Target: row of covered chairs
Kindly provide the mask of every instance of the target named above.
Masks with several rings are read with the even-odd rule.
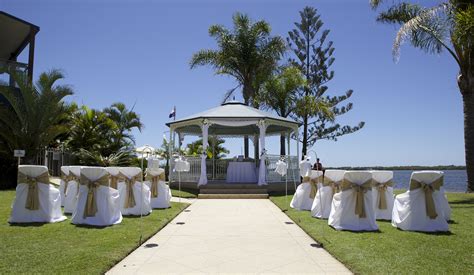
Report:
[[[365,231],[379,230],[376,220],[392,220],[392,225],[403,230],[420,231],[449,231],[447,220],[450,220],[451,211],[443,189],[443,173],[438,171],[421,171],[412,173],[409,189],[407,192],[394,197],[393,192],[393,171],[360,171],[326,170],[324,174],[320,171],[312,171],[309,177],[303,177],[303,183],[298,186],[290,206],[298,210],[310,210],[312,216],[317,218],[328,219],[328,224],[338,230]]]
[[[57,222],[65,219],[61,212],[61,203],[64,207],[64,213],[72,213],[72,224],[87,224],[100,226],[113,225],[121,222],[122,215],[146,215],[150,213],[152,208],[165,208],[170,207],[171,191],[164,181],[164,169],[147,170],[146,180],[142,182],[142,170],[137,167],[95,167],[67,166],[61,167],[61,181],[59,191],[49,183],[49,177],[47,168],[43,166],[33,166],[25,165],[19,167],[19,176],[16,196],[13,206],[10,222],[14,223],[23,222]],[[40,207],[36,209],[30,209],[27,204],[32,195],[41,199]],[[31,192],[31,188],[41,190],[45,188],[45,192]]]

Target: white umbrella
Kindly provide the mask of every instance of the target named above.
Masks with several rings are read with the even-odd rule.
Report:
[[[135,148],[135,152],[142,154],[151,154],[155,152],[156,150],[155,148],[149,145],[146,145],[142,146]]]

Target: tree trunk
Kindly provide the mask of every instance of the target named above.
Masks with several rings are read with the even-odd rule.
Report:
[[[474,192],[474,78],[472,79],[464,79],[464,83],[459,83],[460,88],[463,99],[464,123],[465,154],[466,165],[467,175],[467,192],[471,193]]]
[[[244,157],[246,160],[249,156],[249,139],[247,135],[245,135],[244,138]],[[246,89],[244,85],[244,104],[248,106],[249,104],[249,100],[245,95],[245,91]]]
[[[304,159],[304,157],[307,153],[307,149],[308,131],[308,117],[306,116],[304,117],[303,126],[303,134],[302,155],[302,159]]]
[[[280,155],[286,155],[285,150],[286,152],[285,147],[285,136],[283,133],[280,137]]]

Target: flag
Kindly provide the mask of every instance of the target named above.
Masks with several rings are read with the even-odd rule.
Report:
[[[175,119],[176,115],[176,106],[174,106],[174,107],[171,111],[169,115],[169,119],[170,118],[174,117]]]

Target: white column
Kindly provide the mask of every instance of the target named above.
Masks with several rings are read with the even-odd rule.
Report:
[[[203,142],[203,151],[201,157],[201,172],[198,184],[198,186],[205,185],[207,184],[207,173],[206,164],[207,154],[208,140],[208,136],[209,122],[205,120],[201,125]]]
[[[267,127],[264,120],[260,120],[257,125],[259,127],[259,131],[260,135],[259,134],[260,142],[260,150],[261,152],[259,170],[258,181],[258,185],[267,185],[266,180],[266,166],[265,164],[266,160],[265,139],[266,131],[266,127]]]
[[[291,132],[288,132],[287,137],[287,156],[291,156],[290,143],[291,145],[290,139],[291,141]]]
[[[297,146],[297,162],[301,161],[300,160],[300,155],[299,142],[300,144],[299,139],[299,129],[297,128],[296,127],[295,131]]]
[[[169,156],[168,165],[168,175],[169,183],[171,186],[172,178],[172,161],[173,155],[172,157],[173,151],[173,136],[174,128],[172,127],[170,127],[170,138],[168,144],[168,158]]]

